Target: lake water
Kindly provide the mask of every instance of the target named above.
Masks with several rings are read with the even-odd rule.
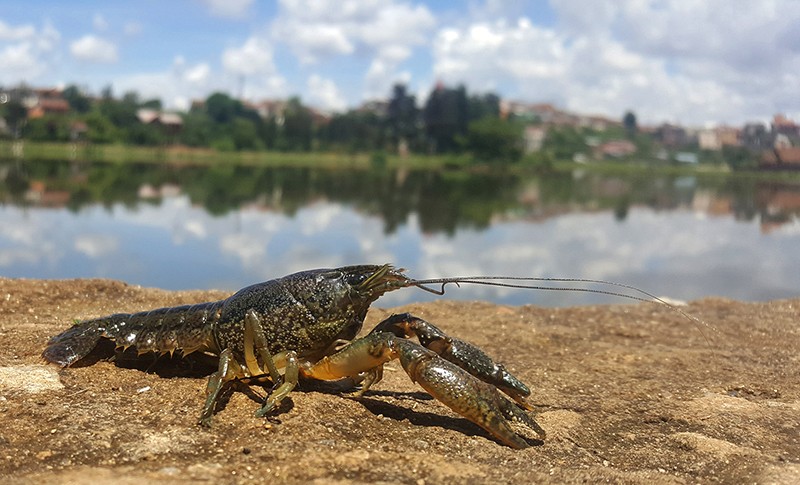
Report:
[[[0,276],[36,278],[114,278],[138,285],[172,289],[236,289],[253,283],[305,269],[353,264],[393,262],[415,277],[467,275],[503,275],[605,279],[639,287],[658,295],[683,300],[719,295],[746,301],[796,297],[800,291],[800,185],[719,177],[613,176],[584,172],[524,176],[452,171],[359,171],[238,167],[194,168],[161,167],[153,164],[93,165],[78,163],[0,161]],[[572,292],[510,290],[462,285],[449,287],[447,298],[488,300],[500,303],[557,306],[622,301],[611,297]],[[377,305],[390,306],[438,298],[414,288],[387,295]]]

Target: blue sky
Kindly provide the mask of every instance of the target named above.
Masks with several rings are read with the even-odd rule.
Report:
[[[300,95],[306,103],[328,110],[342,110],[388,94],[394,82],[405,82],[422,101],[437,81],[466,84],[470,91],[494,91],[507,99],[552,103],[573,111],[617,117],[632,108],[644,123],[677,122],[697,126],[768,119],[778,111],[800,120],[800,2],[793,0],[603,0],[494,0],[458,2],[401,0],[281,1],[229,0],[143,0],[136,2],[29,0],[7,3],[0,10],[0,85],[13,85],[23,81],[35,86],[78,84],[95,93],[110,84],[116,94],[135,89],[144,97],[160,97],[169,108],[180,108],[219,89],[254,100]]]

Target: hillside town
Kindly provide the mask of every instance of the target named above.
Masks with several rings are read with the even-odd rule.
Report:
[[[109,87],[99,96],[93,96],[74,86],[63,88],[19,86],[0,88],[0,138],[55,142],[127,143],[134,145],[164,145],[207,146],[221,150],[280,150],[287,151],[334,150],[368,151],[383,150],[404,155],[411,153],[455,153],[470,151],[477,157],[518,159],[524,156],[549,156],[555,159],[577,161],[642,159],[680,164],[727,163],[733,168],[800,169],[800,124],[781,114],[775,114],[770,122],[752,122],[741,126],[687,127],[676,124],[641,125],[632,110],[617,118],[571,112],[549,103],[532,103],[501,99],[493,94],[471,94],[462,86],[452,88],[437,84],[423,106],[399,84],[388,99],[368,101],[346,113],[331,113],[303,105],[298,98],[257,101],[239,100],[218,92],[203,100],[195,100],[187,112],[163,110],[160,99],[143,100],[133,91],[115,99]],[[481,143],[515,146],[511,151],[479,147]]]

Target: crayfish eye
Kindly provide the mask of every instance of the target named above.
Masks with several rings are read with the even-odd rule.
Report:
[[[342,278],[344,274],[340,271],[336,270],[330,270],[332,271],[327,271],[323,273],[320,275],[323,279],[328,280],[338,280]]]
[[[354,287],[358,286],[366,280],[369,276],[368,274],[358,273],[352,273],[347,276],[346,280],[349,285]]]

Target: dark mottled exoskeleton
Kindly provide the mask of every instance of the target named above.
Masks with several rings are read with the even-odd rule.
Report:
[[[394,315],[380,323],[366,336],[356,339],[371,303],[388,291],[421,284],[389,265],[363,265],[305,271],[250,286],[221,301],[161,309],[131,314],[118,314],[81,322],[49,340],[42,356],[48,361],[67,367],[87,355],[102,338],[112,339],[119,348],[133,347],[141,354],[149,352],[187,354],[198,351],[219,355],[219,368],[208,381],[208,396],[200,417],[200,424],[210,425],[219,393],[225,384],[234,380],[255,383],[268,376],[275,386],[255,415],[263,416],[272,411],[297,384],[299,377],[328,380],[351,377],[361,381],[360,395],[382,378],[383,363],[398,358],[409,377],[450,408],[484,428],[502,442],[514,448],[525,448],[529,443],[519,432],[525,427],[543,439],[545,432],[522,408],[530,410],[525,398],[531,393],[526,386],[475,346],[447,335],[432,324],[408,314]],[[510,396],[516,404],[503,397],[498,390]]]

